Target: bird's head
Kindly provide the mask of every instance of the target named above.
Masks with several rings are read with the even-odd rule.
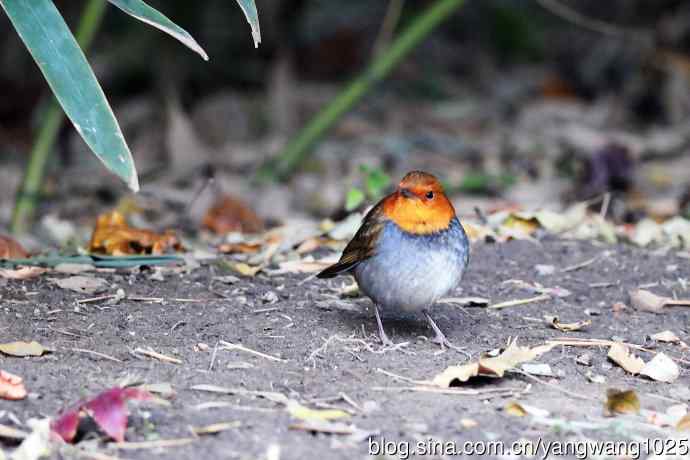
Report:
[[[433,175],[419,171],[412,171],[405,176],[399,184],[397,190],[385,199],[383,207],[384,214],[406,232],[419,235],[428,234],[447,229],[455,215],[455,211],[450,201],[444,193],[442,185]]]

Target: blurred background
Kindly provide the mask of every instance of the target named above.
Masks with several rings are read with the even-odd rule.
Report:
[[[159,217],[160,226],[185,226],[164,216],[184,214],[190,228],[197,226],[218,196],[229,194],[270,224],[294,217],[338,219],[378,198],[410,169],[423,169],[438,175],[450,190],[460,214],[470,216],[499,209],[561,209],[584,199],[599,207],[606,196],[608,217],[623,225],[649,218],[660,221],[673,216],[690,216],[690,3],[678,0],[497,0],[467,1],[354,107],[283,180],[257,180],[259,168],[278,156],[299,129],[370,63],[381,58],[397,33],[413,23],[434,0],[351,0],[344,2],[309,0],[257,0],[263,41],[255,50],[247,23],[234,1],[218,0],[196,2],[151,0],[151,4],[191,33],[211,57],[207,63],[169,37],[109,7],[88,56],[120,122],[135,158],[143,188],[136,205]],[[51,96],[46,83],[4,14],[0,16],[0,228],[8,228],[15,196],[45,106]],[[57,221],[91,223],[99,212],[120,205],[131,194],[97,162],[69,123],[63,125],[44,186],[36,221],[48,226]],[[84,2],[55,1],[70,25],[75,26]]]

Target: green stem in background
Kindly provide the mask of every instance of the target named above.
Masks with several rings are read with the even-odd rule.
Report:
[[[264,165],[258,172],[259,180],[285,179],[307,158],[315,144],[320,140],[333,125],[370,91],[372,87],[385,78],[400,61],[406,56],[442,22],[463,5],[464,0],[437,0],[428,10],[422,13],[396,38],[388,49],[379,54],[363,73],[356,78],[310,121],[288,144],[276,159]]]
[[[38,135],[31,151],[25,173],[16,198],[12,219],[11,230],[13,234],[25,233],[28,229],[39,199],[49,158],[55,144],[59,132],[65,120],[64,112],[56,100],[53,97],[43,115]],[[89,0],[82,13],[75,37],[80,46],[85,50],[89,47],[102,21],[106,7],[106,0]]]

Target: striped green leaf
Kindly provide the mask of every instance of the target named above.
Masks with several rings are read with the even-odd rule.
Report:
[[[177,25],[164,15],[141,0],[107,0],[112,4],[133,17],[154,27],[172,36],[200,55],[204,60],[208,60],[208,56],[204,50],[188,32]]]
[[[0,4],[7,14],[16,30],[40,68],[58,101],[78,132],[98,158],[104,163],[106,167],[125,181],[132,190],[138,190],[139,186],[135,166],[129,149],[113,112],[87,60],[61,15],[51,0],[0,0]]]

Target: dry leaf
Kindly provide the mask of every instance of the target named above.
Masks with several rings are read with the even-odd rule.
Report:
[[[680,372],[678,365],[669,357],[662,353],[658,353],[654,358],[644,365],[639,374],[649,377],[653,380],[667,383],[671,383],[678,379]]]
[[[162,254],[170,250],[182,250],[181,244],[174,231],[168,230],[161,234],[150,230],[131,228],[127,223],[124,216],[119,211],[113,211],[99,216],[89,246],[91,252],[120,256],[138,254]]]
[[[20,259],[27,258],[28,254],[26,250],[17,242],[13,239],[4,235],[0,235],[0,259]]]
[[[343,418],[347,418],[351,415],[344,411],[339,409],[311,409],[302,405],[296,401],[289,400],[286,407],[288,412],[292,417],[307,421],[329,421]]]
[[[628,372],[635,375],[640,373],[645,364],[643,360],[631,353],[625,345],[619,343],[615,343],[610,347],[607,357]]]
[[[245,263],[241,262],[234,263],[230,262],[228,265],[235,271],[240,274],[244,276],[250,277],[254,277],[257,273],[263,269],[263,265],[255,266],[251,266]]]
[[[676,426],[676,429],[680,431],[690,431],[690,413],[682,417]]]
[[[262,247],[262,245],[258,243],[253,243],[239,242],[237,243],[224,243],[218,246],[218,250],[222,253],[227,254],[233,254],[237,253],[244,254],[253,254],[258,252]]]
[[[2,370],[0,368],[0,399],[13,400],[19,400],[23,399],[27,396],[27,392],[21,377]]]
[[[55,284],[62,288],[85,294],[93,294],[104,291],[108,286],[107,280],[100,278],[85,276],[78,276],[80,275],[55,280]]]
[[[609,416],[613,416],[617,414],[638,413],[640,409],[640,404],[637,394],[632,390],[622,391],[614,389],[609,389],[607,392],[607,399],[605,405],[605,415]]]
[[[666,330],[652,335],[651,338],[656,341],[668,343],[679,343],[681,339],[670,330]]]
[[[16,357],[37,356],[41,356],[47,351],[44,347],[36,341],[28,342],[17,341],[15,342],[0,344],[0,353]]]
[[[263,230],[264,225],[261,219],[249,208],[241,201],[228,195],[220,197],[220,198],[207,212],[201,225],[217,234],[223,235],[232,232],[257,233]]]
[[[530,361],[553,348],[553,345],[544,345],[532,348],[518,346],[513,340],[501,354],[495,357],[482,357],[476,362],[458,366],[450,366],[433,378],[432,384],[444,388],[450,387],[455,382],[465,382],[471,378],[479,375],[497,377],[502,377],[506,371],[515,367],[520,364]]]
[[[584,320],[572,323],[560,323],[558,316],[553,316],[545,315],[544,318],[547,324],[552,327],[562,332],[571,332],[578,331],[592,324],[591,320]]]
[[[640,289],[636,289],[629,292],[631,306],[637,310],[648,311],[656,313],[661,313],[665,304],[665,298],[657,295],[649,291]]]
[[[39,276],[48,270],[45,268],[32,266],[28,266],[15,269],[0,269],[0,277],[8,279],[20,280],[24,280],[34,278]]]
[[[519,417],[523,417],[527,415],[527,411],[516,401],[510,401],[504,408],[504,412],[509,415]]]

